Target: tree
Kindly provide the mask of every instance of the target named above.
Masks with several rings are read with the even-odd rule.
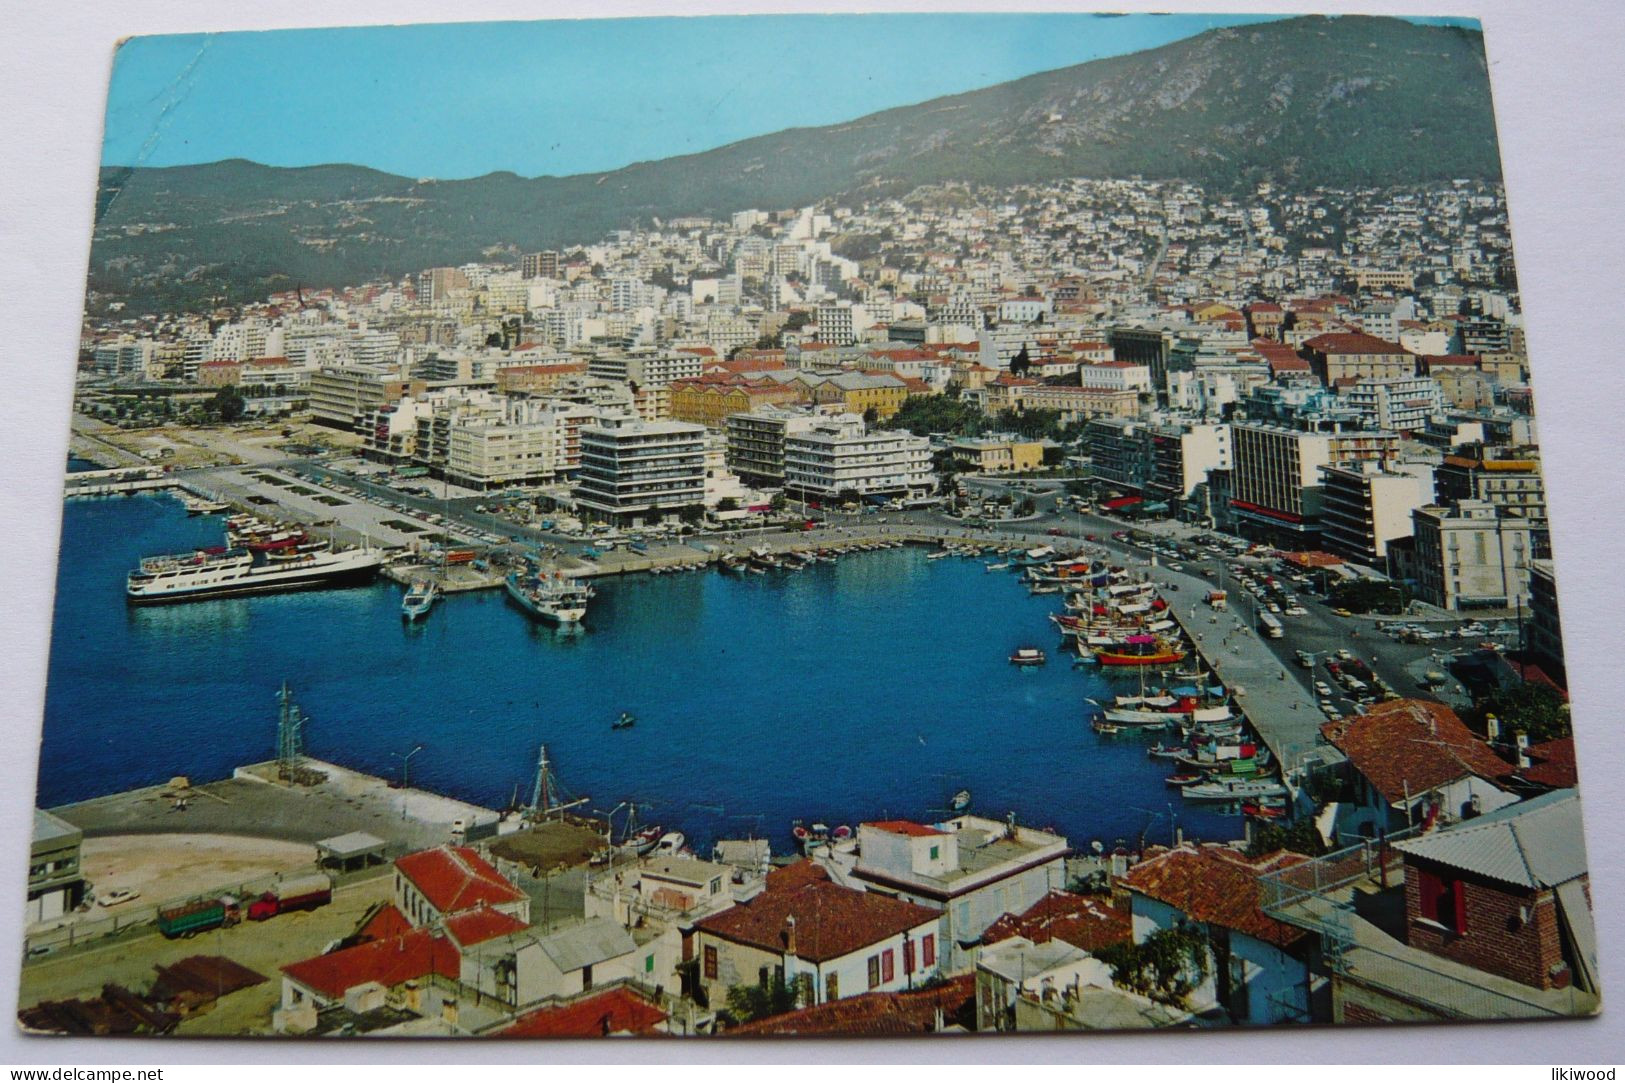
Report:
[[[863,419],[867,425],[872,426],[878,422],[879,418],[877,407],[871,406],[863,412]]]
[[[1524,681],[1488,694],[1475,704],[1471,716],[1478,730],[1487,733],[1487,717],[1494,715],[1504,739],[1521,732],[1535,743],[1570,736],[1572,732],[1569,706],[1556,690],[1547,685]]]
[[[1019,517],[1031,516],[1036,513],[1036,506],[1034,500],[1029,496],[1022,499],[1015,507],[1015,515]]]
[[[716,509],[719,512],[730,512],[737,511],[739,507],[739,503],[737,499],[732,497],[724,497],[719,500]]]
[[[1321,836],[1312,819],[1304,818],[1285,828],[1273,823],[1262,824],[1256,830],[1247,850],[1247,857],[1256,859],[1283,849],[1313,857],[1321,856],[1325,848]]]
[[[726,995],[727,1011],[738,1022],[747,1022],[789,1012],[797,1008],[797,997],[794,989],[787,984],[781,976],[776,976],[768,982],[756,985],[737,985],[729,988]]]
[[[1203,929],[1192,926],[1156,930],[1138,945],[1129,940],[1107,946],[1094,953],[1112,968],[1112,979],[1114,983],[1164,1003],[1178,1005],[1207,976],[1209,941]]]
[[[682,508],[679,512],[679,518],[683,523],[693,526],[698,525],[704,520],[705,510],[703,505],[690,505]]]
[[[1023,345],[1010,362],[1009,371],[1012,376],[1022,376],[1032,369],[1032,364],[1027,347]]]
[[[774,493],[770,500],[769,505],[770,510],[774,513],[780,513],[784,511],[788,505],[788,499],[782,491]]]
[[[224,422],[234,422],[242,417],[246,407],[243,397],[234,387],[221,387],[209,401],[209,408]]]

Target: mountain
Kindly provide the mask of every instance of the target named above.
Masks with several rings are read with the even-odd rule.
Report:
[[[1180,178],[1230,190],[1267,178],[1289,185],[1388,185],[1456,178],[1499,179],[1500,167],[1482,38],[1476,31],[1376,17],[1301,18],[1213,31],[1144,52],[1090,62],[825,127],[786,130],[687,156],[634,164],[608,173],[526,179],[506,172],[465,180],[414,180],[355,166],[271,167],[239,160],[163,169],[105,168],[101,174],[89,283],[93,312],[118,299],[135,311],[155,311],[218,296],[246,302],[295,285],[333,285],[524,250],[590,242],[637,219],[802,205],[829,197],[906,193],[918,185],[954,181],[1002,186],[1074,176]]]

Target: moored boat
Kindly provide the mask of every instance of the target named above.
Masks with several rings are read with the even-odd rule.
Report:
[[[1044,651],[1036,647],[1019,647],[1010,656],[1009,661],[1017,666],[1028,667],[1042,665],[1048,660]]]
[[[532,618],[562,625],[579,623],[585,617],[592,592],[592,588],[582,581],[563,577],[562,573],[525,577],[513,572],[504,581],[508,597]]]
[[[439,596],[439,589],[433,582],[425,579],[418,579],[413,581],[401,604],[401,614],[403,619],[412,622],[426,616]]]

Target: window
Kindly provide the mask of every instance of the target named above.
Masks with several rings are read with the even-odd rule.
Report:
[[[881,959],[882,981],[889,982],[893,980],[895,976],[894,967],[894,950],[888,949],[881,954]]]
[[[915,964],[915,943],[911,940],[905,940],[903,947],[903,966],[905,975],[910,975],[914,972]]]
[[[880,956],[871,956],[867,959],[868,985],[870,989],[876,988],[881,984],[880,971]]]
[[[826,976],[825,985],[825,997],[826,1001],[830,1001],[839,999],[839,987],[838,974],[832,972]]]
[[[717,947],[710,945],[703,947],[703,977],[712,981],[718,978],[718,960]]]
[[[1437,924],[1454,933],[1466,933],[1465,895],[1464,886],[1460,880],[1448,879],[1436,873],[1423,869],[1418,869],[1419,899],[1420,918]]]
[[[921,951],[922,967],[929,969],[935,965],[935,939],[934,934],[927,934],[921,940]]]
[[[651,954],[645,958],[644,972],[647,974],[652,974],[654,967],[654,956]]]
[[[930,861],[935,861],[939,859],[939,846],[934,845],[930,847],[929,854]]]

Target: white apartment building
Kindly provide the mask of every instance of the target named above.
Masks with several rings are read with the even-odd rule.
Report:
[[[702,506],[705,493],[705,426],[669,421],[653,422],[623,418],[602,418],[581,428],[581,464],[574,491],[579,512],[621,524],[661,522],[686,508]]]
[[[703,373],[704,362],[700,355],[678,351],[660,351],[649,350],[597,354],[589,360],[589,374],[596,378],[646,386],[653,385],[665,386],[677,380],[697,378]]]
[[[1321,521],[1321,545],[1328,551],[1355,562],[1380,569],[1387,567],[1388,543],[1412,535],[1412,513],[1418,508],[1431,505],[1435,499],[1433,468],[1417,462],[1389,466],[1368,462],[1322,466]]]
[[[889,431],[867,432],[861,416],[844,414],[820,421],[809,430],[785,436],[785,488],[806,498],[827,500],[849,490],[863,497],[928,495],[936,486],[936,477],[931,470],[931,451],[928,439],[905,432]]]
[[[572,474],[580,465],[582,427],[601,418],[600,411],[587,407],[519,400],[510,403],[502,419],[470,419],[451,426],[445,476],[454,483],[476,489],[500,488],[515,485],[544,484]]]
[[[1363,378],[1342,390],[1342,397],[1347,405],[1358,412],[1368,427],[1397,432],[1415,432],[1425,428],[1430,418],[1444,411],[1444,400],[1440,383],[1430,377],[1399,377],[1395,378]]]

